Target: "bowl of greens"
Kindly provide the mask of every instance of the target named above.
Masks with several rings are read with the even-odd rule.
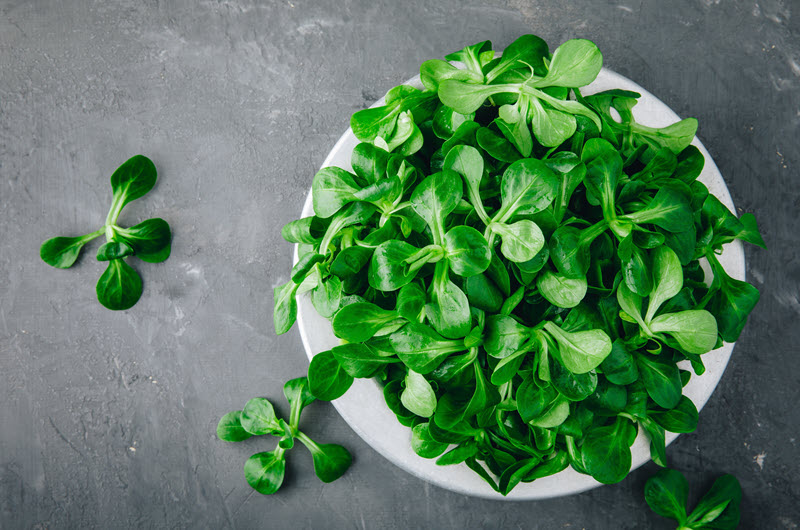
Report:
[[[460,493],[491,498],[539,499],[575,493],[603,484],[617,483],[650,458],[663,467],[667,443],[697,427],[698,413],[716,387],[759,291],[744,281],[743,240],[763,246],[752,215],[737,216],[723,178],[696,135],[697,120],[681,119],[664,103],[628,79],[602,67],[602,54],[592,42],[575,38],[551,51],[541,38],[525,34],[499,54],[486,41],[421,66],[420,75],[395,88],[370,108],[357,112],[316,175],[301,217],[282,228],[284,239],[296,244],[291,280],[275,289],[275,330],[285,334],[296,320],[310,364],[307,383],[315,399],[329,400],[360,437],[396,465],[429,482]]]

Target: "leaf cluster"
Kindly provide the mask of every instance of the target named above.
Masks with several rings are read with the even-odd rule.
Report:
[[[151,218],[129,228],[118,227],[117,220],[125,205],[147,194],[157,182],[157,172],[152,160],[142,155],[136,155],[121,165],[111,176],[112,202],[104,225],[96,231],[78,237],[57,237],[49,239],[40,246],[40,257],[44,262],[54,267],[63,269],[70,268],[76,261],[84,245],[102,235],[106,236],[106,241],[97,251],[97,261],[108,261],[107,268],[97,282],[96,293],[100,303],[110,310],[125,310],[135,305],[142,293],[142,280],[138,273],[125,260],[134,255],[144,262],[155,263],[164,261],[169,257],[171,249],[171,231],[168,223],[160,218]]]
[[[282,231],[285,240],[299,244],[299,258],[287,283],[275,289],[275,332],[288,332],[296,318],[296,296],[308,292],[316,310],[330,321],[342,344],[314,356],[308,371],[309,389],[318,399],[333,400],[344,394],[356,378],[378,378],[383,384],[386,404],[411,431],[411,445],[422,458],[435,458],[438,465],[465,463],[504,496],[517,485],[559,472],[569,466],[604,483],[620,482],[631,470],[631,447],[639,429],[649,436],[653,461],[666,466],[665,431],[690,432],[697,428],[698,409],[681,391],[692,375],[677,364],[688,360],[697,376],[704,372],[702,355],[737,337],[759,296],[754,286],[729,278],[716,257],[726,243],[739,239],[763,246],[752,214],[737,218],[698,181],[705,159],[692,144],[697,121],[690,119],[662,129],[639,124],[632,113],[639,94],[614,90],[585,97],[578,90],[595,79],[603,59],[593,42],[569,40],[552,52],[540,38],[530,35],[519,38],[498,58],[486,41],[420,67],[425,91],[401,85],[388,93],[385,106],[354,113],[350,125],[361,142],[352,152],[351,169],[323,168],[313,179],[314,216],[291,222]],[[713,275],[708,285],[699,261],[707,258]]]
[[[298,429],[302,410],[316,399],[310,392],[307,377],[302,377],[288,381],[284,386],[284,394],[290,406],[289,422],[277,415],[271,402],[264,398],[254,398],[249,400],[242,410],[238,410],[227,413],[220,420],[217,427],[217,435],[219,439],[228,442],[241,442],[253,436],[268,435],[280,438],[275,450],[253,454],[244,464],[244,474],[249,485],[261,494],[268,495],[277,492],[283,483],[286,465],[286,452],[293,448],[295,439],[299,441],[311,452],[315,472],[319,479],[326,483],[331,482],[341,477],[351,464],[352,458],[349,452],[339,444],[319,444]]]
[[[738,526],[740,518],[740,506],[742,495],[741,487],[737,479],[732,475],[724,475],[716,480],[708,492],[702,497],[693,511],[687,515],[688,483],[684,475],[674,469],[662,469],[647,481],[645,488],[645,500],[652,510],[659,515],[674,519],[678,522],[678,530],[699,530],[703,529],[732,530]]]

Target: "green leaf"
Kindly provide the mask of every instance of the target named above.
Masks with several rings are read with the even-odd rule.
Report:
[[[160,263],[168,259],[171,254],[171,243],[165,246],[160,250],[152,253],[146,254],[144,253],[136,254],[136,257],[142,261],[150,263]]]
[[[369,183],[375,183],[384,177],[387,169],[389,154],[384,150],[366,142],[362,142],[355,146],[351,155],[351,165],[354,171],[360,178]]]
[[[484,209],[480,194],[480,185],[484,171],[484,161],[478,150],[471,146],[465,145],[457,145],[451,148],[444,161],[443,168],[452,170],[462,176],[467,186],[467,190],[471,203],[483,220],[488,220],[488,216]]]
[[[437,402],[435,394],[430,384],[424,376],[410,369],[405,378],[405,388],[401,396],[401,402],[408,410],[419,416],[429,418],[431,417],[436,409]]]
[[[678,154],[677,159],[677,165],[672,177],[689,184],[697,179],[701,173],[704,166],[705,159],[697,147],[689,145]]]
[[[737,479],[732,475],[724,475],[715,481],[711,488],[702,498],[689,517],[688,524],[694,528],[726,530],[733,530],[738,526],[740,518],[741,487]]]
[[[499,492],[505,496],[527,476],[529,472],[535,468],[541,461],[539,457],[534,457],[519,461],[507,468],[500,478],[498,485]]]
[[[458,387],[454,387],[440,398],[436,406],[436,411],[433,424],[444,429],[456,429],[458,425],[462,425],[472,417],[489,409],[500,402],[500,397],[497,389],[487,384],[482,370],[478,364],[474,362],[477,356],[477,352],[470,358],[466,359],[473,368],[474,378],[474,388],[468,384]]]
[[[550,382],[563,397],[571,401],[582,401],[592,395],[597,387],[598,381],[597,374],[593,371],[588,372],[581,374],[575,374],[565,368],[555,355],[549,357]]]
[[[600,366],[603,373],[610,382],[619,385],[627,385],[637,380],[639,375],[634,356],[626,348],[624,342],[618,339],[613,342],[611,351],[608,356],[604,359]]]
[[[380,107],[370,108],[359,111],[352,115],[350,122],[354,135],[362,142],[373,142],[379,137],[385,142],[392,139],[397,124],[399,113],[411,110],[415,114],[415,118],[421,121],[425,120],[435,108],[436,94],[432,92],[423,92],[406,85],[401,85],[390,90],[385,99],[387,105]]]
[[[429,293],[429,302],[426,306],[425,311],[431,325],[437,332],[446,337],[452,339],[465,337],[471,328],[471,317],[468,299],[462,290],[449,279],[448,268],[448,261],[441,261],[436,264],[431,289]]]
[[[647,354],[637,354],[636,359],[640,377],[650,397],[660,406],[666,409],[670,409],[678,405],[682,394],[682,384],[678,367],[674,362],[664,361]]]
[[[308,374],[309,388],[312,394],[318,399],[324,401],[331,401],[340,397],[349,389],[353,382],[353,377],[346,372],[336,359],[330,350],[316,354],[313,358],[309,366]]]
[[[653,282],[650,261],[645,251],[632,244],[632,235],[628,235],[619,245],[618,250],[620,254],[622,269],[622,275],[627,286],[634,292],[640,296],[648,296],[652,290]]]
[[[315,473],[320,480],[325,483],[329,483],[335,481],[343,475],[352,463],[352,457],[348,451],[342,446],[335,444],[319,444],[315,442],[303,433],[298,433],[298,438],[307,448],[311,452],[312,456]]]
[[[542,414],[528,421],[529,424],[536,427],[551,429],[557,427],[563,423],[569,415],[570,410],[569,401],[564,397],[559,395],[552,401],[548,403]]]
[[[693,223],[689,199],[682,193],[670,187],[661,187],[651,202],[644,208],[636,212],[622,217],[637,223],[650,223],[670,232],[677,233],[690,229]]]
[[[414,121],[414,117],[411,112],[406,111],[398,114],[398,118],[394,132],[389,138],[382,138],[376,139],[376,144],[390,152],[397,150],[397,153],[407,156],[415,153],[422,147],[423,141],[423,137],[421,132]]]
[[[466,47],[456,52],[446,55],[445,59],[449,61],[458,61],[463,62],[467,70],[477,73],[481,73],[484,67],[494,56],[491,42],[487,40]]]
[[[280,438],[278,442],[278,447],[287,450],[294,448],[294,434],[295,430],[281,418],[278,420],[280,425],[283,430],[283,434]]]
[[[372,256],[374,249],[360,246],[352,246],[343,249],[337,254],[330,266],[330,272],[340,278],[343,279],[349,278],[358,273],[366,266]]]
[[[331,217],[344,206],[355,199],[355,194],[360,190],[351,173],[337,167],[324,167],[313,178],[312,193],[313,205],[315,213],[318,217],[325,218]]]
[[[511,163],[519,160],[521,156],[512,143],[503,137],[496,134],[490,129],[486,127],[482,127],[476,131],[476,140],[480,148],[484,150],[488,155],[503,162]]]
[[[499,386],[511,381],[518,371],[529,351],[539,344],[534,341],[525,344],[509,355],[503,358],[498,362],[493,371],[491,377],[491,381],[495,386]]]
[[[523,157],[530,157],[533,147],[533,142],[531,132],[528,126],[528,107],[527,98],[520,95],[515,105],[504,105],[500,107],[497,118],[494,123],[504,136],[516,149]]]
[[[463,277],[469,277],[481,273],[487,269],[491,261],[491,254],[487,240],[475,229],[468,226],[456,226],[449,230],[444,236],[444,246],[451,270],[456,274]]]
[[[680,121],[663,128],[653,128],[634,123],[631,128],[638,138],[648,145],[656,149],[666,148],[677,154],[687,147],[693,140],[697,130],[698,123],[695,118],[686,118]]]
[[[66,269],[72,266],[78,258],[80,251],[85,244],[103,234],[104,230],[100,230],[84,236],[74,237],[57,237],[49,239],[42,244],[40,248],[40,256],[43,261],[49,265],[58,268]]]
[[[466,82],[453,79],[447,79],[440,83],[438,89],[438,96],[442,103],[457,112],[463,114],[469,114],[478,110],[483,104],[485,100],[493,95],[509,91],[514,91],[507,85],[496,85],[492,86],[471,84]]]
[[[169,224],[161,218],[151,218],[129,228],[113,227],[117,237],[132,247],[137,257],[146,262],[155,263],[163,261],[169,257],[171,248],[171,232]]]
[[[398,318],[397,312],[385,310],[372,303],[360,302],[347,305],[339,310],[332,319],[333,332],[336,336],[349,342],[364,342],[386,327],[393,327],[397,324],[404,324],[404,320]]]
[[[294,284],[291,280],[285,284],[274,288],[273,292],[274,304],[274,311],[273,316],[275,332],[279,335],[287,332],[293,325],[297,317],[297,305],[295,297],[298,288],[298,284]]]
[[[423,458],[430,459],[440,456],[447,448],[449,444],[436,441],[430,436],[429,427],[429,423],[419,423],[412,428],[411,446],[416,454]]]
[[[407,242],[399,240],[389,240],[376,247],[369,265],[368,274],[368,279],[370,286],[381,291],[394,291],[410,283],[418,273],[419,267],[411,270],[408,265],[408,261],[420,250]]]
[[[463,341],[453,340],[447,340],[427,326],[413,322],[411,322],[396,332],[391,334],[388,338],[392,347],[396,351],[399,358],[411,369],[421,374],[429,373],[442,363],[445,357],[453,353],[457,353],[465,350]]]
[[[587,189],[589,202],[593,204],[601,204],[606,220],[610,220],[616,217],[616,189],[622,173],[623,162],[619,153],[610,142],[600,138],[592,138],[585,142],[581,157],[586,166],[586,176],[584,180]]]
[[[396,416],[399,422],[403,425],[410,427],[414,425],[418,420],[417,416],[406,409],[402,404],[400,400],[400,395],[402,392],[402,378],[390,380],[384,387],[383,390],[384,399],[387,406]]]
[[[223,416],[218,423],[216,432],[219,439],[223,441],[232,442],[237,442],[245,440],[253,436],[243,428],[241,424],[241,415],[242,411],[237,410],[228,413]]]
[[[311,290],[311,297],[312,303],[315,309],[320,316],[330,319],[339,308],[343,288],[341,280],[336,276],[331,276],[319,283],[316,287]]]
[[[577,123],[575,117],[570,114],[549,108],[544,107],[540,102],[538,98],[530,98],[530,118],[533,133],[539,143],[546,147],[556,147],[562,144],[574,134],[577,127]]]
[[[97,257],[97,261],[107,261],[115,259],[120,259],[131,255],[135,252],[132,247],[126,243],[121,241],[109,241],[101,246],[98,250]]]
[[[436,461],[436,465],[444,466],[445,465],[452,465],[459,464],[472,457],[478,453],[478,446],[472,441],[467,441],[457,446],[438,458]]]
[[[545,102],[553,108],[573,115],[591,120],[598,130],[602,127],[602,122],[593,111],[580,102],[568,99],[561,99],[551,96],[545,91],[531,88],[523,91]]]
[[[511,224],[493,223],[489,225],[490,230],[498,234],[502,239],[501,252],[506,259],[517,263],[530,261],[541,251],[544,246],[545,239],[541,230],[537,224],[529,220],[522,220]]]
[[[463,283],[463,290],[466,295],[471,307],[477,308],[489,312],[494,313],[500,311],[502,305],[505,299],[503,294],[497,286],[488,278],[486,274],[477,274],[466,279]]]
[[[569,465],[569,457],[567,451],[562,450],[555,453],[553,457],[543,462],[528,473],[523,481],[525,482],[553,475],[566,469]]]
[[[299,284],[303,283],[316,264],[325,261],[325,256],[316,253],[312,251],[304,254],[298,259],[297,263],[293,266],[290,274],[292,282]]]
[[[537,277],[537,287],[541,295],[549,302],[558,307],[567,308],[571,308],[577,306],[586,295],[588,286],[585,277],[581,278],[569,278],[561,274],[546,270]]]
[[[568,370],[575,374],[583,374],[596,368],[610,354],[612,347],[611,341],[606,333],[598,329],[570,333],[563,330],[551,322],[545,322],[544,329],[556,340],[561,361]]]
[[[564,225],[556,229],[551,236],[548,243],[549,255],[560,274],[567,278],[574,279],[585,278],[590,266],[591,260],[589,244],[584,238],[584,232],[572,226]]]
[[[742,228],[736,235],[737,238],[765,249],[767,248],[765,243],[759,232],[755,216],[751,213],[745,213],[739,218]]]
[[[665,333],[670,335],[677,341],[681,348],[690,353],[699,354],[707,353],[715,348],[717,341],[717,325],[716,320],[712,314],[704,310],[688,310],[675,313],[663,314],[653,319],[649,326],[654,333]]]
[[[287,381],[284,385],[283,390],[285,396],[290,406],[290,426],[294,431],[299,425],[299,421],[302,410],[316,399],[310,390],[309,385],[308,378],[304,376]]]
[[[681,527],[686,523],[686,506],[688,495],[688,483],[685,478],[680,472],[670,469],[661,469],[646,482],[644,493],[646,502],[655,513],[662,516],[676,519]]]
[[[424,309],[426,301],[426,293],[417,283],[410,283],[399,290],[397,298],[396,313],[409,321],[416,322],[421,322],[424,317]]]
[[[272,404],[267,399],[261,398],[253,398],[248,401],[241,413],[241,425],[243,429],[253,435],[263,435],[267,434],[278,435],[283,435],[283,430],[280,425]]]
[[[244,466],[245,477],[249,485],[258,492],[265,495],[275,494],[281,486],[283,482],[285,471],[284,449],[280,447],[271,452],[263,452],[252,455],[246,462]]]
[[[535,159],[524,159],[513,163],[505,170],[501,183],[501,207],[493,219],[496,223],[504,223],[514,215],[530,215],[545,209],[554,199],[558,185],[558,181],[554,173],[544,164],[540,161]]]
[[[548,408],[558,397],[558,392],[552,387],[548,386],[542,388],[535,384],[531,378],[527,378],[518,386],[515,396],[517,410],[523,421],[527,423],[543,415]]]
[[[670,409],[666,410],[648,410],[648,416],[667,431],[678,433],[690,433],[696,430],[698,423],[698,412],[696,407],[692,401],[686,396],[682,395],[677,405]]]
[[[487,82],[490,82],[509,70],[520,69],[530,73],[530,69],[537,69],[544,68],[544,59],[549,57],[549,51],[548,46],[545,41],[534,35],[522,35],[503,50],[503,55],[487,74]]]
[[[663,303],[677,295],[683,286],[683,273],[680,261],[676,253],[666,246],[661,246],[654,251],[653,262],[653,267],[654,287],[650,296],[647,312],[645,319],[646,322],[651,322],[656,313]]]
[[[376,351],[365,344],[349,343],[332,348],[333,355],[343,369],[350,375],[355,378],[367,378],[372,377],[381,370],[388,364],[398,362],[396,358],[382,356]]]
[[[565,42],[556,49],[550,62],[548,73],[544,78],[534,80],[530,85],[536,87],[558,86],[575,88],[584,86],[593,82],[602,67],[602,54],[595,44],[585,39],[572,39]]]
[[[650,454],[653,462],[662,467],[666,467],[666,455],[665,432],[662,427],[648,418],[638,418],[638,422],[644,430],[650,442]]]
[[[108,309],[115,310],[125,310],[131,308],[140,299],[142,292],[142,280],[138,273],[122,259],[112,259],[96,284],[96,292],[99,302]]]
[[[452,109],[443,105],[438,108],[434,114],[432,125],[432,129],[435,135],[446,141],[453,137],[456,132],[461,125],[466,122],[474,119],[474,114],[465,115],[456,112]],[[462,69],[458,71],[464,72]]]
[[[113,193],[112,205],[107,218],[106,225],[114,225],[121,211],[126,204],[143,196],[153,188],[157,179],[157,172],[152,160],[142,155],[135,155],[122,164],[112,175],[110,179]]]
[[[511,281],[509,273],[505,263],[498,257],[497,253],[493,251],[492,254],[492,259],[489,266],[486,271],[486,274],[505,296],[511,296]]]
[[[317,243],[324,233],[325,229],[325,220],[315,216],[311,216],[291,221],[282,227],[281,235],[285,241],[292,243],[300,243],[313,244]]]
[[[760,299],[760,292],[753,286],[747,283],[731,278],[722,267],[713,253],[708,253],[707,256],[714,272],[714,281],[712,285],[712,289],[716,288],[706,307],[708,311],[712,313],[716,319],[720,336],[727,342],[735,342],[741,333],[746,322],[748,316]]]
[[[582,463],[593,478],[604,484],[611,484],[619,482],[625,478],[630,470],[632,458],[630,448],[636,436],[636,431],[634,423],[625,418],[618,417],[612,425],[594,428],[587,434],[581,449]]]
[[[530,335],[529,329],[510,316],[496,315],[491,315],[487,318],[486,325],[486,333],[484,345],[485,350],[492,356],[496,358],[502,358],[507,357],[520,348]]]
[[[420,73],[421,79],[426,88],[432,90],[436,90],[441,82],[449,79],[467,82],[478,83],[482,83],[483,76],[474,72],[464,69],[459,69],[447,62],[439,59],[434,59],[423,62],[420,68]],[[440,107],[444,109],[449,107]]]
[[[597,387],[593,393],[587,398],[586,405],[590,406],[595,415],[600,416],[612,416],[624,412],[628,404],[628,392],[627,387],[615,384],[610,382],[606,379],[599,377],[597,381]]]
[[[452,355],[448,357],[434,370],[430,373],[431,379],[438,382],[447,382],[462,374],[466,373],[467,369],[474,364],[474,362],[477,357],[477,348],[471,348],[470,351],[457,355]]]
[[[434,234],[434,242],[438,234],[444,235],[443,221],[455,208],[462,197],[463,189],[462,181],[454,171],[444,170],[428,177],[416,186],[410,200],[416,213],[422,217],[431,228]]]
[[[623,411],[638,419],[647,416],[648,393],[640,377],[639,379],[626,387],[628,392],[628,399]]]
[[[451,137],[442,145],[439,153],[442,158],[446,158],[449,153],[455,146],[464,144],[474,146],[476,145],[475,137],[476,131],[480,128],[480,124],[473,121],[465,121],[460,124]],[[439,157],[435,155],[436,161],[435,166],[439,166]]]
[[[586,174],[586,166],[576,154],[569,152],[558,152],[544,161],[547,166],[557,175],[559,182],[559,186],[553,204],[553,214],[556,221],[561,222],[567,209],[570,200],[574,192],[583,181]]]
[[[616,297],[619,305],[623,312],[634,320],[644,330],[649,333],[649,328],[642,318],[642,297],[635,293],[628,287],[626,282],[621,282],[618,287]]]

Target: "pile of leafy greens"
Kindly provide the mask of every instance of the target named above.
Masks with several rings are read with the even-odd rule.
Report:
[[[699,411],[681,391],[692,375],[704,373],[703,355],[739,335],[760,294],[753,286],[728,276],[716,256],[735,238],[764,247],[752,213],[737,218],[698,180],[705,158],[692,143],[698,123],[692,117],[660,129],[638,124],[633,113],[639,94],[618,89],[585,96],[579,90],[593,81],[602,67],[602,54],[590,40],[568,40],[552,53],[542,39],[528,34],[513,42],[498,58],[486,41],[421,65],[422,90],[405,85],[389,90],[384,105],[354,113],[350,126],[361,143],[352,151],[351,170],[323,167],[312,181],[314,216],[292,221],[281,230],[285,240],[299,245],[299,257],[288,282],[274,290],[274,323],[277,334],[288,332],[297,317],[296,296],[308,295],[319,314],[329,319],[341,344],[314,356],[308,371],[309,391],[320,401],[342,397],[356,378],[377,378],[383,385],[386,404],[409,430],[414,452],[441,465],[466,464],[503,496],[517,485],[573,468],[603,483],[621,482],[631,468],[631,446],[640,430],[649,438],[653,461],[666,466],[665,432],[688,433],[696,429]],[[710,284],[700,264],[704,257],[711,266]]]
[[[112,202],[104,225],[96,231],[78,237],[57,237],[46,240],[40,247],[40,257],[46,263],[54,267],[63,269],[70,268],[77,260],[84,245],[104,234],[107,241],[98,249],[96,260],[108,262],[108,266],[96,284],[96,296],[102,305],[111,310],[125,310],[131,308],[140,298],[143,290],[141,277],[125,260],[134,255],[144,262],[157,263],[165,261],[171,253],[171,231],[168,223],[160,218],[151,218],[129,228],[120,227],[117,222],[124,206],[148,193],[154,186],[157,180],[157,171],[152,161],[144,155],[135,155],[122,164],[110,177],[113,195]]]

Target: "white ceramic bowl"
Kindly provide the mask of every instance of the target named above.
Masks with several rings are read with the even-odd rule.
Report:
[[[385,403],[380,385],[372,379],[357,379],[346,394],[332,403],[339,413],[360,437],[394,464],[420,478],[443,488],[467,495],[494,499],[521,500],[544,499],[577,493],[602,485],[589,476],[580,474],[569,468],[555,475],[518,485],[506,498],[497,493],[466,465],[438,466],[431,460],[423,459],[414,453],[410,445],[410,429],[400,424]],[[674,111],[654,96],[630,80],[610,70],[603,68],[596,80],[581,91],[586,95],[614,88],[629,90],[640,93],[641,97],[634,110],[637,121],[649,126],[662,127],[680,120]],[[308,358],[339,344],[328,321],[316,313],[308,296],[298,299],[298,325],[303,344]],[[683,391],[700,410],[708,400],[722,375],[733,349],[733,344],[727,344],[702,356],[707,370],[702,377],[693,376]],[[696,137],[693,142],[705,156],[705,166],[699,178],[731,211],[735,211],[729,192],[717,167],[700,141]],[[351,171],[350,156],[358,141],[349,128],[337,142],[321,166],[335,166]],[[741,243],[737,241],[727,246],[719,259],[731,277],[744,281],[745,271],[744,255]],[[632,448],[632,470],[650,460],[649,441],[641,431]],[[303,217],[314,215],[310,192],[301,213]],[[418,76],[404,83],[422,89]],[[679,435],[667,432],[666,443],[670,443]],[[383,97],[372,106],[384,105]]]

